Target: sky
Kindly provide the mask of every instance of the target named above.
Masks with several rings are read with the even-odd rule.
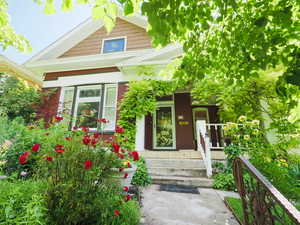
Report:
[[[47,15],[43,13],[43,6],[39,5],[32,0],[8,0],[9,7],[8,11],[10,15],[11,23],[16,32],[23,35],[30,43],[32,47],[32,52],[28,53],[23,53],[11,47],[4,51],[0,49],[0,54],[4,55],[15,62],[21,64],[43,49],[79,24],[85,21],[89,17],[91,16],[91,9],[86,5],[75,5],[74,9],[70,12],[61,12],[59,3],[60,5],[61,0],[56,0],[57,12],[52,15]]]

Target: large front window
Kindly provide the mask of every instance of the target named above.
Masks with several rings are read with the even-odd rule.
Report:
[[[73,102],[74,106],[71,114],[73,118],[72,126],[78,126],[76,127],[84,126],[88,127],[93,131],[99,130],[108,131],[112,131],[115,129],[116,117],[117,92],[117,88],[115,84],[107,84],[103,85],[79,86],[75,90],[76,93]],[[97,123],[97,119],[101,118],[105,118],[110,121],[102,127]],[[66,95],[66,91],[68,91],[71,89],[65,89],[61,95]]]

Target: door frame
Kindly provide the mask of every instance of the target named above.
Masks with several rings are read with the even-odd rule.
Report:
[[[156,150],[168,150],[168,149],[172,150],[176,150],[176,129],[175,112],[174,101],[166,101],[162,102],[158,102],[156,106],[155,110],[153,114],[153,149]],[[157,113],[156,115],[157,108],[161,108],[159,107],[170,107],[171,109],[172,123],[173,127],[172,125],[173,146],[171,147],[161,147],[157,146],[157,142],[156,135],[157,134],[156,129],[156,119]]]

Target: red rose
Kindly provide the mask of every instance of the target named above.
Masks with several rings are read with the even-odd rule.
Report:
[[[49,156],[47,156],[46,159],[47,161],[52,162],[53,160],[53,158]]]
[[[91,142],[91,144],[95,147],[98,141],[96,139],[92,139]]]
[[[99,119],[96,121],[103,123],[108,123],[110,121],[108,119],[102,118],[100,119]]]
[[[133,158],[134,161],[138,161],[139,160],[139,156],[138,152],[134,151],[136,152],[132,152],[131,154]]]
[[[113,142],[112,146],[114,150],[113,151],[113,152],[118,153],[119,153],[120,147],[118,144],[114,143]]]
[[[34,152],[38,152],[40,148],[40,145],[38,144],[34,144],[32,147],[32,151]]]
[[[78,127],[77,126],[73,126],[72,130],[73,129],[74,130],[78,130]]]
[[[88,170],[91,169],[92,163],[90,160],[86,160],[84,164],[85,164],[85,165],[84,169]]]
[[[123,153],[127,152],[123,149],[120,151]]]
[[[128,186],[124,186],[123,189],[123,191],[128,192],[129,191],[129,187]]]
[[[27,162],[27,160],[30,154],[30,152],[26,152],[22,154],[21,154],[19,158],[19,163],[22,164],[26,164]]]
[[[120,211],[116,209],[115,211],[114,209],[114,214],[115,216],[119,216],[120,215]]]
[[[64,146],[65,145],[56,145],[55,147],[55,151],[58,153],[63,153],[65,151]]]
[[[127,164],[128,169],[129,168],[131,168],[131,165],[129,161]]]
[[[59,121],[63,120],[63,117],[61,116],[55,116],[55,120],[59,122]]]
[[[124,175],[124,179],[126,179],[128,177],[128,173],[125,173]]]
[[[84,126],[79,127],[83,130],[82,131],[87,133],[89,130],[89,128]]]
[[[71,141],[72,138],[70,137],[65,137],[65,140],[70,141]]]
[[[117,134],[118,133],[124,133],[124,128],[123,128],[119,126],[117,126],[115,130]]]
[[[122,172],[124,169],[125,168],[119,168],[119,172]]]
[[[100,138],[100,134],[98,133],[94,133],[93,135],[95,139],[96,139]]]
[[[125,197],[125,200],[126,202],[132,199],[131,195],[129,194],[128,193]]]
[[[90,137],[87,135],[85,137],[84,135],[83,141],[82,139],[83,144],[88,145],[91,141]]]
[[[122,154],[118,153],[117,155],[119,158],[120,159],[124,159],[126,157]]]

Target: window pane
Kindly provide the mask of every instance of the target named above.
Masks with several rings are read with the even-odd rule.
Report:
[[[106,90],[106,97],[105,106],[115,106],[116,96],[116,87],[108,87]]]
[[[96,128],[97,126],[97,121],[99,109],[99,102],[89,102],[87,103],[79,103],[78,105],[76,119],[77,117],[77,123],[76,121],[77,126],[86,126],[92,128]]]
[[[63,114],[68,115],[72,114],[71,113],[73,100],[74,93],[74,89],[68,89],[64,91],[63,108]]]
[[[109,121],[109,123],[105,124],[103,128],[105,129],[103,130],[114,130],[115,128],[116,112],[116,108],[114,107],[105,107],[104,110],[104,118],[108,119]]]
[[[81,98],[92,97],[96,97],[100,96],[101,92],[101,89],[99,88],[95,89],[91,89],[81,90],[80,91],[79,97]]]
[[[123,38],[121,39],[105,40],[104,41],[103,49],[103,53],[108,53],[113,52],[124,51],[125,45],[125,39]]]

